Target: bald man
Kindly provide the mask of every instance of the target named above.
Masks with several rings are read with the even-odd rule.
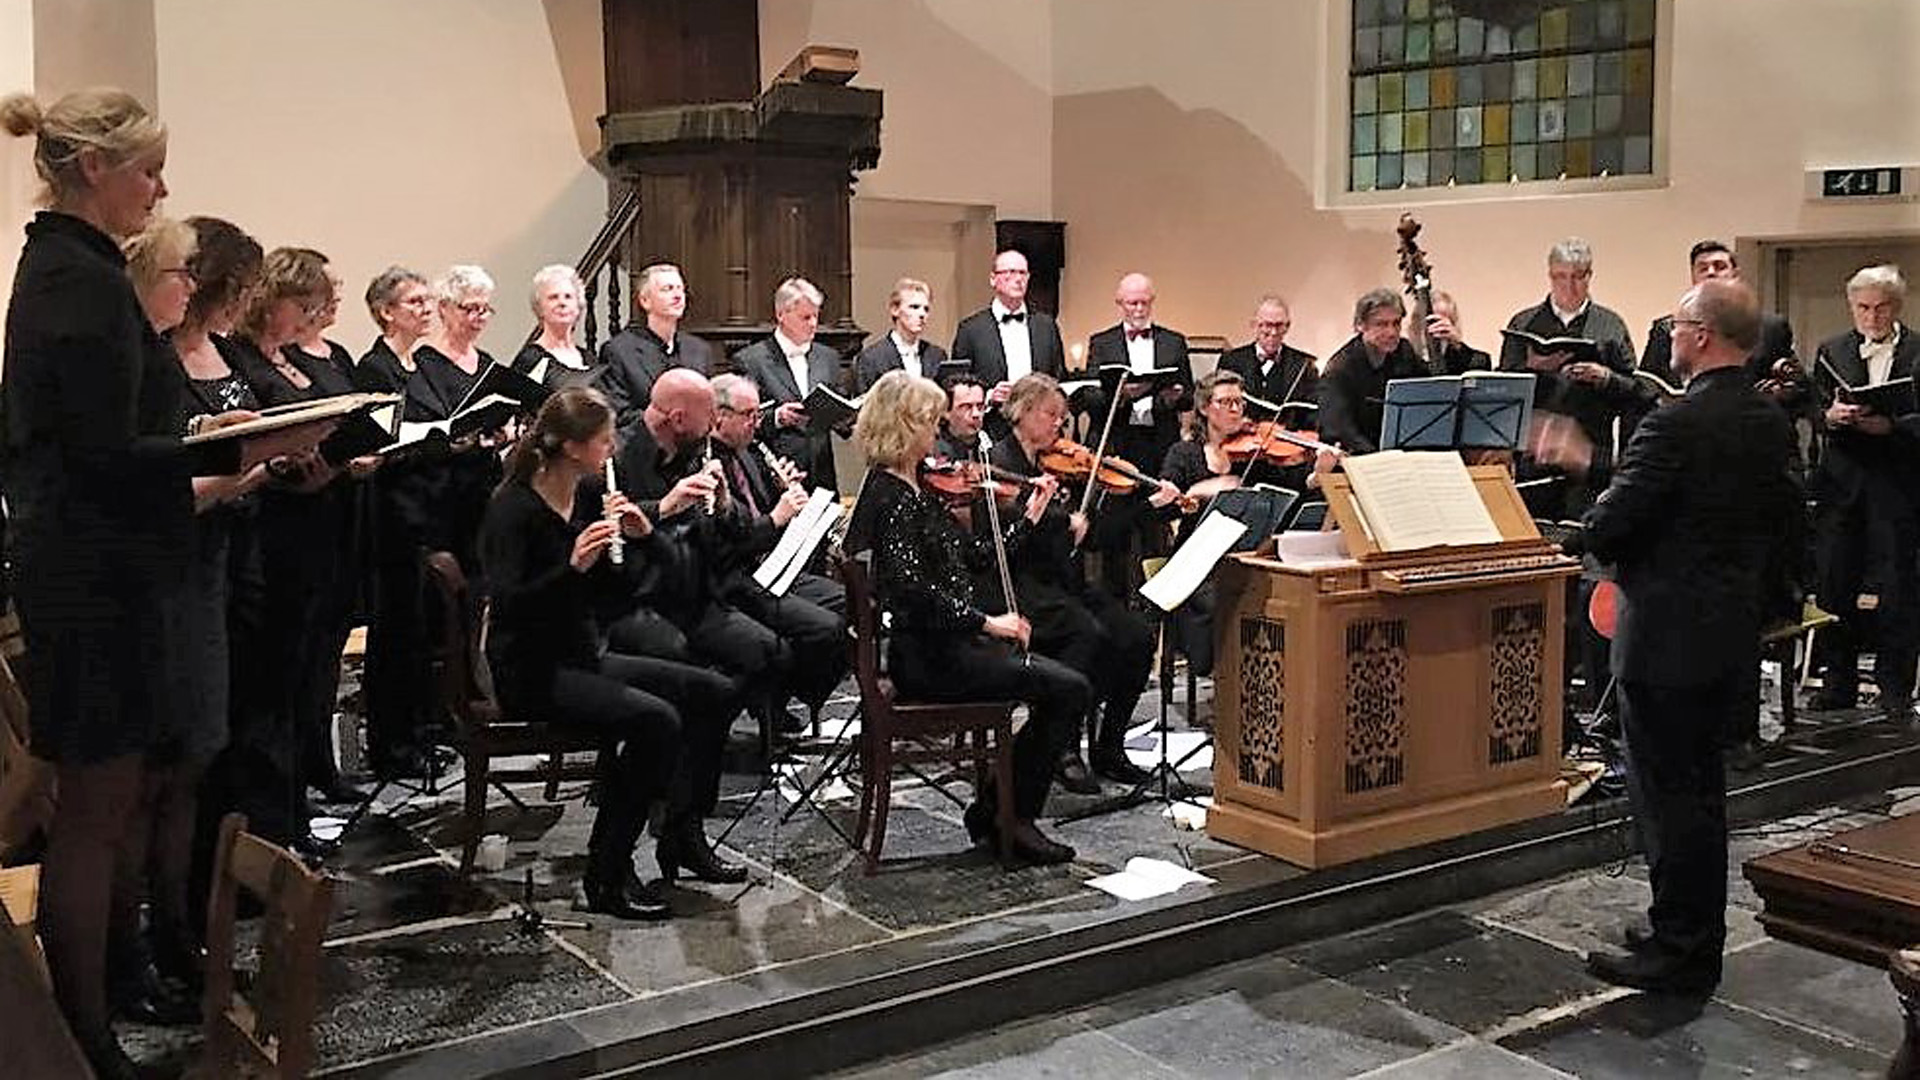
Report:
[[[1169,448],[1180,438],[1179,415],[1193,408],[1193,377],[1186,336],[1154,323],[1155,286],[1150,276],[1134,271],[1123,276],[1116,287],[1114,300],[1121,322],[1091,336],[1088,345],[1088,363],[1090,370],[1114,364],[1142,372],[1158,368],[1173,368],[1179,373],[1174,384],[1156,392],[1144,387],[1127,387],[1120,414],[1114,419],[1112,449],[1144,471],[1157,472]],[[1103,423],[1105,415],[1101,412],[1095,420]]]
[[[951,355],[954,360],[966,360],[972,363],[972,374],[987,388],[989,408],[1004,401],[1014,380],[1035,372],[1062,378],[1065,372],[1064,348],[1057,323],[1050,315],[1032,309],[1026,300],[1031,271],[1026,257],[1019,251],[1008,249],[996,253],[990,278],[993,299],[987,308],[968,315],[957,327]]]

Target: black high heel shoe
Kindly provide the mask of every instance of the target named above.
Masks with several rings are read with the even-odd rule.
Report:
[[[691,827],[670,828],[659,840],[656,846],[656,856],[663,878],[670,884],[676,881],[683,867],[694,879],[711,884],[743,884],[748,876],[746,866],[722,861],[713,850],[697,822]]]

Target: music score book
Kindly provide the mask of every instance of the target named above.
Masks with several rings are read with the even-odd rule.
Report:
[[[1441,451],[1411,451],[1390,450],[1345,458],[1342,464],[1367,531],[1381,551],[1408,551],[1437,546],[1497,544],[1504,540],[1464,464],[1456,453]]]
[[[1170,612],[1182,605],[1206,579],[1218,562],[1248,530],[1248,524],[1213,509],[1205,515],[1199,524],[1160,569],[1140,587],[1141,595],[1164,611]]]
[[[1883,417],[1896,418],[1908,415],[1920,409],[1920,398],[1916,397],[1916,381],[1910,376],[1889,379],[1884,383],[1860,386],[1854,386],[1846,383],[1823,355],[1816,355],[1816,361],[1834,383],[1836,397],[1844,403],[1858,405]]]
[[[1515,328],[1503,328],[1501,332],[1506,338],[1522,341],[1530,352],[1542,355],[1561,353],[1569,354],[1568,362],[1602,362],[1600,346],[1597,341],[1588,338],[1559,336],[1545,337]]]
[[[825,384],[816,384],[809,392],[802,403],[807,415],[807,425],[816,430],[840,430],[852,424],[865,400],[865,394],[852,398],[848,398]]]
[[[844,511],[833,492],[823,487],[813,489],[806,506],[789,521],[776,545],[753,575],[754,581],[776,597],[785,595],[800,572],[811,560],[820,543]]]

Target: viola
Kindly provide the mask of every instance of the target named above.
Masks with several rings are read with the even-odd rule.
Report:
[[[1230,461],[1241,464],[1260,458],[1277,467],[1295,467],[1312,462],[1319,442],[1317,430],[1287,428],[1271,420],[1254,423],[1222,442],[1221,448]]]
[[[930,458],[921,463],[920,474],[926,486],[948,502],[966,505],[990,488],[996,501],[1005,502],[1016,498],[1024,488],[1033,484],[1033,478],[1021,476],[1004,469],[977,461]]]
[[[1088,447],[1061,436],[1053,445],[1039,453],[1035,462],[1040,468],[1064,481],[1086,482],[1093,473],[1095,454]],[[1131,494],[1142,486],[1157,487],[1162,481],[1143,472],[1123,458],[1109,454],[1100,459],[1097,483],[1101,489],[1118,494]],[[1177,501],[1182,512],[1191,513],[1199,507],[1199,499],[1182,494]]]

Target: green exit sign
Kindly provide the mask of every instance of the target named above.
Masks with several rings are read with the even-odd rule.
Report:
[[[1875,198],[1896,197],[1902,194],[1903,170],[1898,167],[1825,169],[1820,174],[1819,194],[1821,198]]]

